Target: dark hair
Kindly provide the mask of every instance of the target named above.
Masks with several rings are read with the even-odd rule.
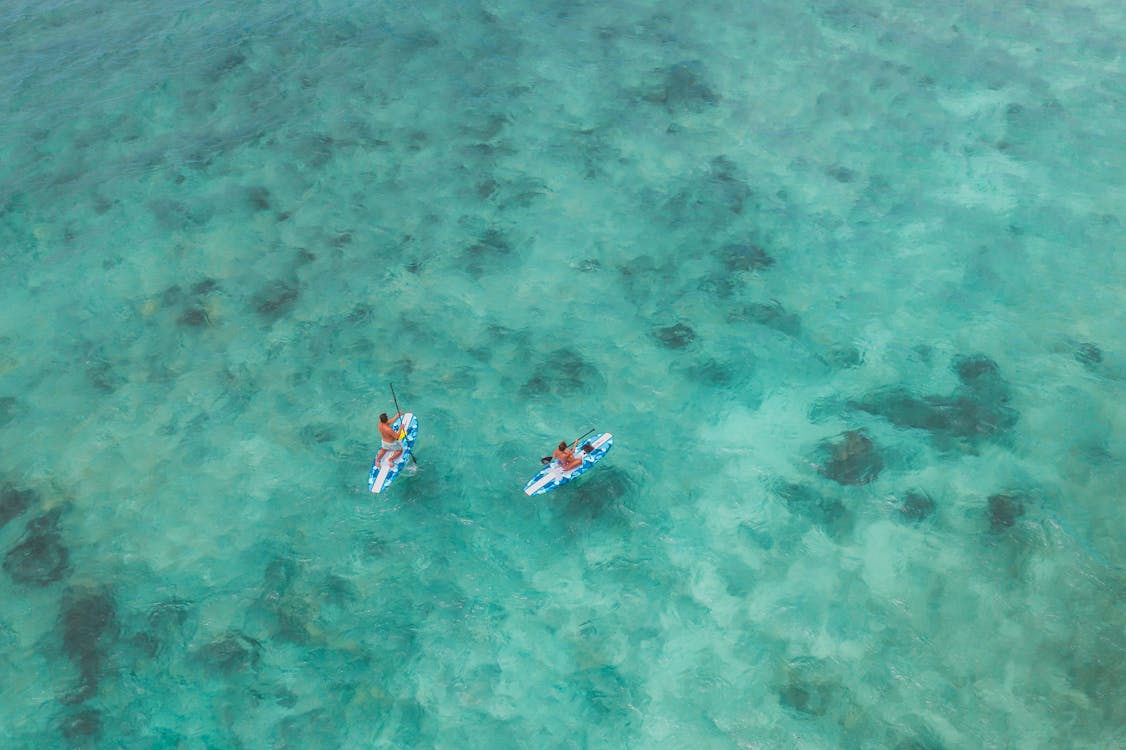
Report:
[[[564,450],[567,448],[567,444],[565,441],[561,441],[558,446],[559,450]]]
[[[380,416],[380,421],[384,423],[388,422],[388,415],[385,413],[381,413]]]
[[[580,449],[585,453],[589,453],[593,451],[593,446],[589,443],[585,443]]]

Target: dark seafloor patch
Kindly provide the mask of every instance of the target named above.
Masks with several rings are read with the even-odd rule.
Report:
[[[36,491],[29,489],[20,489],[9,484],[4,484],[0,489],[0,530],[12,520],[26,512],[30,507],[38,502],[39,496]]]
[[[884,466],[883,458],[871,439],[860,430],[851,430],[842,434],[836,440],[826,441],[819,447],[819,473],[828,478],[843,485],[862,485],[870,483],[878,477]]]
[[[64,652],[78,668],[80,677],[77,689],[66,696],[64,702],[70,704],[82,703],[94,696],[97,692],[104,655],[116,637],[116,607],[112,597],[107,590],[77,589],[68,591],[64,597],[61,613],[62,640]]]
[[[988,499],[988,504],[987,508],[991,531],[997,533],[1013,526],[1025,513],[1025,507],[1022,493],[999,493],[991,495]]]
[[[56,508],[29,522],[25,533],[18,544],[7,552],[3,565],[4,570],[18,583],[40,587],[62,580],[68,569],[69,553],[58,530],[58,522],[63,510]]]

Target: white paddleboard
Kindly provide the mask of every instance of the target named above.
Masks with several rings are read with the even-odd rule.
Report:
[[[528,496],[541,495],[567,483],[581,475],[590,469],[608,453],[613,444],[613,437],[611,433],[600,433],[591,440],[584,442],[590,444],[593,449],[589,454],[582,455],[581,451],[575,453],[583,456],[582,464],[569,471],[563,471],[562,466],[554,459],[528,482],[524,487],[524,491]]]
[[[368,480],[369,488],[372,493],[380,493],[390,485],[410,459],[411,452],[417,436],[418,428],[418,419],[413,413],[405,413],[392,421],[391,426],[397,433],[402,431],[401,426],[406,424],[406,435],[401,439],[404,449],[401,454],[392,464],[389,460],[390,451],[384,455],[383,461],[377,465],[374,460],[370,471]]]

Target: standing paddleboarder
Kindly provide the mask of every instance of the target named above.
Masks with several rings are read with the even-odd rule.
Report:
[[[392,384],[391,392],[396,411],[393,417],[385,413],[381,414],[378,426],[381,445],[369,471],[368,484],[370,491],[377,494],[385,490],[394,480],[407,463],[406,457],[409,456],[413,464],[417,465],[414,450],[418,429],[418,421],[415,414],[403,411],[400,407]]]
[[[385,413],[380,413],[380,422],[378,426],[381,438],[381,448],[375,460],[376,465],[380,465],[385,454],[389,451],[394,451],[388,463],[393,464],[405,449],[400,439],[405,435],[405,430],[401,433],[397,432],[391,425],[392,421],[402,415],[402,411],[398,411],[394,417],[390,417]]]

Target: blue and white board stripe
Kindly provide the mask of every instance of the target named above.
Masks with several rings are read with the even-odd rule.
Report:
[[[406,424],[406,434],[401,440],[405,448],[393,465],[388,460],[389,454],[385,456],[381,464],[377,466],[374,460],[370,471],[368,480],[369,488],[372,493],[378,493],[387,488],[398,475],[409,459],[418,431],[418,421],[414,413],[406,413],[395,419],[391,424],[398,434],[401,430],[401,424]]]
[[[525,494],[532,496],[546,493],[578,477],[591,468],[608,453],[613,444],[613,437],[611,433],[601,433],[592,440],[588,441],[593,449],[589,454],[583,455],[583,463],[570,471],[564,472],[559,462],[553,459],[551,463],[534,476],[524,487]],[[580,451],[577,455],[582,455]]]

